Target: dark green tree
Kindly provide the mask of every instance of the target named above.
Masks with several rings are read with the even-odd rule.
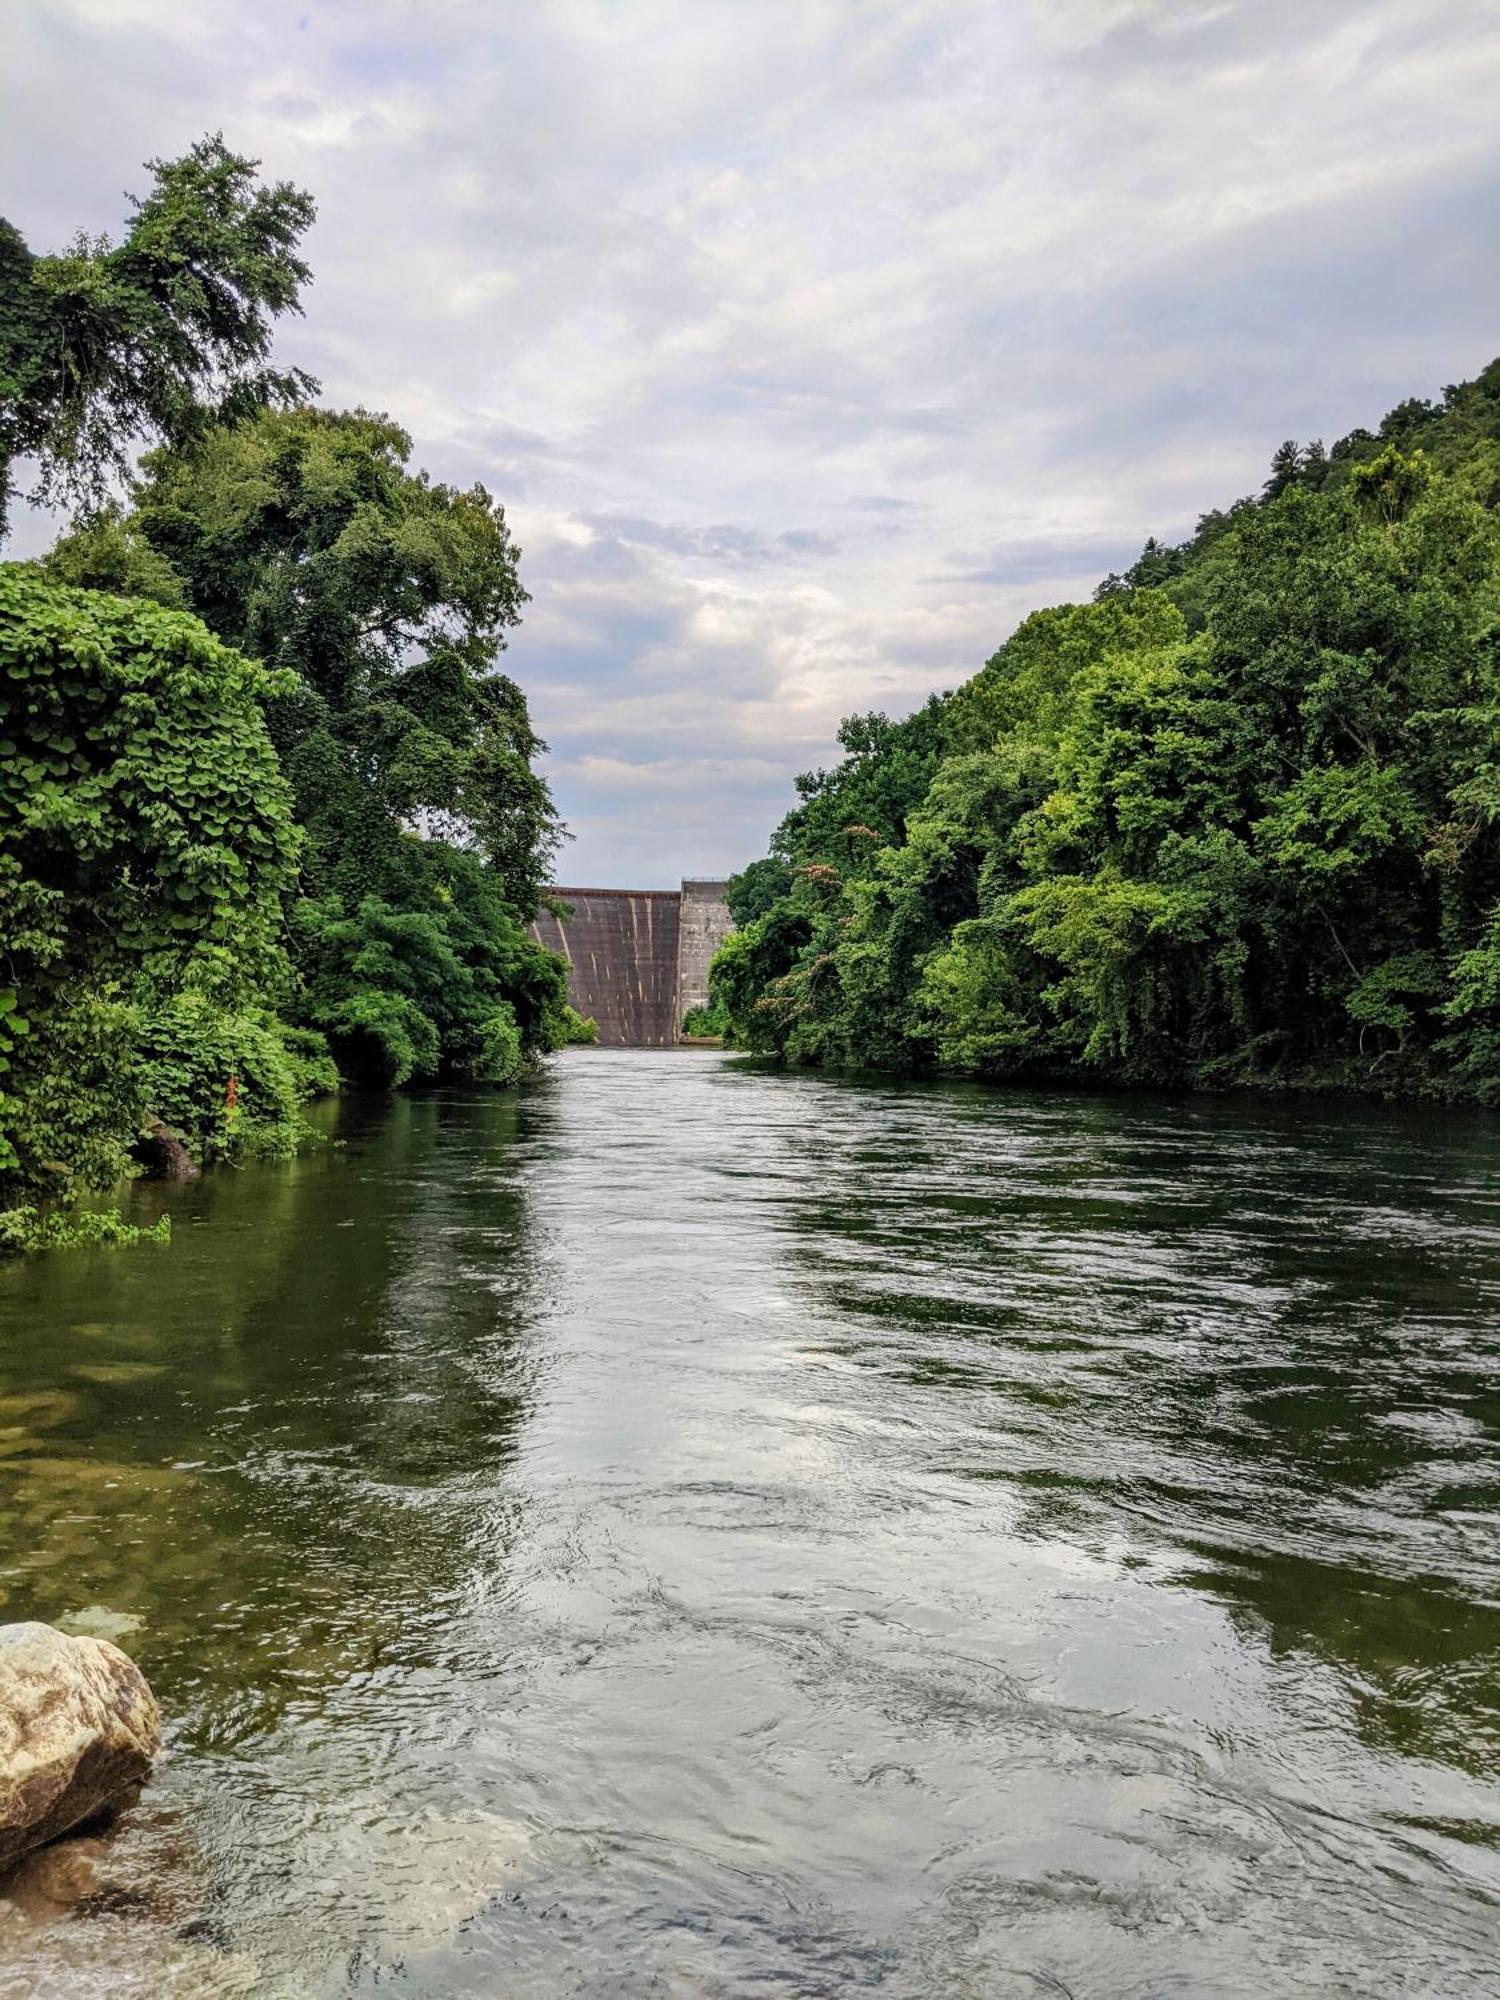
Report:
[[[258,162],[232,153],[218,135],[201,140],[178,160],[148,162],[156,184],[144,199],[131,199],[132,216],[121,241],[81,235],[60,255],[34,256],[12,224],[0,219],[0,533],[4,534],[16,459],[30,455],[39,461],[39,497],[96,506],[143,434],[180,442],[212,423],[268,404],[301,402],[317,385],[301,371],[276,369],[270,362],[272,322],[295,310],[310,273],[296,250],[315,213],[311,197],[288,183],[258,184]]]
[[[0,1184],[50,1191],[114,1179],[148,1112],[182,1109],[171,1074],[180,1054],[211,1037],[242,1052],[247,1121],[288,1122],[299,1094],[292,1064],[266,1009],[288,978],[282,943],[282,898],[292,883],[297,843],[289,795],[265,727],[262,704],[278,687],[266,670],[221,644],[194,618],[147,603],[65,588],[23,565],[0,566],[0,678],[7,689],[0,766],[0,1064],[7,1064],[0,1108]],[[229,1061],[197,1109],[210,1121],[223,1112]]]
[[[520,690],[497,663],[526,598],[504,512],[480,486],[455,490],[409,470],[410,438],[386,417],[300,409],[217,430],[192,449],[151,454],[137,492],[133,527],[182,581],[193,609],[232,644],[298,676],[298,695],[271,719],[297,779],[299,812],[312,837],[308,869],[313,886],[370,887],[348,878],[347,842],[322,843],[319,822],[326,803],[313,768],[327,749],[326,785],[339,794],[341,767],[354,772],[391,827],[406,825],[473,845],[498,872],[511,905],[529,919],[548,873],[560,830],[534,760],[541,749]]]
[[[995,1077],[1075,1075],[1119,1083],[1275,1083],[1500,1098],[1500,367],[1431,404],[1415,400],[1326,453],[1284,445],[1264,498],[1204,516],[1193,538],[1114,579],[1093,605],[1061,607],[1029,618],[976,677],[943,702],[937,755],[918,798],[907,724],[856,725],[846,764],[809,782],[772,848],[787,877],[719,954],[713,984],[737,1041],[796,1061],[943,1069]],[[843,806],[868,800],[878,840],[855,842]]]
[[[1262,490],[1262,497],[1267,500],[1273,500],[1299,480],[1304,462],[1302,446],[1296,441],[1288,438],[1273,453],[1268,476]]]
[[[498,662],[526,598],[504,512],[481,487],[455,490],[408,469],[410,438],[384,416],[305,409],[261,414],[146,458],[129,517],[103,516],[62,543],[49,565],[71,579],[106,586],[122,573],[163,595],[175,591],[221,636],[286,676],[267,713],[306,836],[292,938],[308,1023],[329,1033],[346,1073],[377,1082],[423,1081],[445,1073],[507,1081],[516,1068],[500,1045],[517,1036],[516,1057],[553,1045],[562,1029],[563,969],[526,935],[562,832],[535,760],[542,749],[521,691]]]

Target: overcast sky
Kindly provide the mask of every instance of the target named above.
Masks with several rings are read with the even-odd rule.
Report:
[[[321,376],[326,402],[386,409],[415,434],[417,460],[446,481],[482,479],[508,507],[532,600],[508,659],[551,746],[550,778],[575,838],[559,869],[567,884],[655,886],[740,865],[762,850],[798,770],[828,759],[838,717],[855,708],[900,713],[968,676],[1030,608],[1088,594],[1101,573],[1257,484],[1283,436],[1333,438],[1411,393],[1433,394],[1500,353],[1500,8],[1491,0],[612,0],[255,0],[6,0],[0,107],[4,210],[40,251],[77,230],[117,230],[143,162],[212,129],[317,195],[306,318],[283,332],[279,353]],[[10,552],[41,544],[31,521]]]

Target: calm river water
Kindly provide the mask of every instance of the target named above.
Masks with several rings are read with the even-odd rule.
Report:
[[[116,1633],[145,1667],[171,1720],[168,1753],[115,1853],[125,1883],[51,1927],[0,1931],[0,1996],[579,1997],[1036,1996],[1500,1995],[1500,1122],[1378,1110],[886,1086],[771,1074],[716,1052],[577,1051],[516,1097],[458,1094],[344,1107],[342,1148],[136,1200],[172,1206],[172,1246],[46,1258],[0,1272],[0,1613]]]

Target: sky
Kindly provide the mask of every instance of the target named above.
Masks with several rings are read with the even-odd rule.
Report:
[[[0,166],[5,211],[38,252],[120,225],[145,162],[212,130],[317,196],[304,319],[284,323],[277,354],[319,376],[325,403],[388,410],[436,479],[484,483],[507,508],[531,601],[507,659],[551,748],[545,766],[573,838],[557,868],[564,884],[651,887],[735,869],[762,852],[800,771],[832,760],[840,716],[873,707],[898,715],[967,678],[1031,609],[1088,595],[1102,574],[1260,484],[1279,440],[1337,435],[1474,373],[1500,351],[1500,14],[1493,0],[990,0],[256,0],[3,0]],[[35,553],[51,531],[33,515],[6,552]]]

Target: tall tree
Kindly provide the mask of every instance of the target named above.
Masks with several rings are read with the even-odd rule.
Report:
[[[298,696],[272,714],[272,726],[297,789],[299,815],[310,835],[306,874],[313,886],[356,890],[348,841],[326,818],[348,813],[350,778],[389,832],[405,825],[474,848],[496,870],[510,905],[529,919],[546,878],[559,831],[545,784],[532,767],[540,749],[521,689],[497,665],[527,598],[503,508],[480,486],[457,490],[408,469],[411,438],[383,415],[307,410],[262,415],[216,431],[191,447],[147,456],[132,521],[87,532],[76,541],[107,556],[110,537],[135,536],[180,579],[190,607],[231,644],[297,676]]]
[[[289,693],[269,704],[269,721],[306,835],[291,934],[309,1023],[327,1032],[347,1073],[394,1083],[452,1073],[504,1080],[522,1056],[555,1040],[562,1016],[563,968],[526,936],[560,835],[524,695],[498,661],[526,598],[504,512],[481,487],[455,490],[408,469],[411,439],[384,416],[304,409],[260,415],[146,457],[131,517],[101,516],[58,547],[50,567],[68,582],[110,587],[122,576],[167,601],[187,603],[222,638],[288,675]]]
[[[63,254],[35,256],[12,224],[0,218],[0,537],[5,533],[16,460],[30,455],[39,461],[39,497],[95,507],[144,436],[181,442],[213,420],[302,401],[318,387],[306,373],[269,365],[273,320],[300,309],[300,292],[311,275],[297,248],[315,213],[312,197],[288,183],[258,184],[258,161],[233,153],[218,134],[201,140],[179,159],[148,162],[156,184],[144,199],[130,198],[133,213],[121,242],[80,234]]]

